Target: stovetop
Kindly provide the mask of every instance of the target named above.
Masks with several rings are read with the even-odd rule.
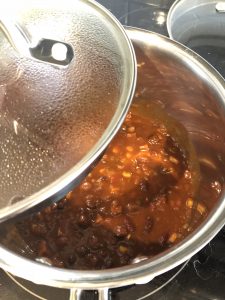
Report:
[[[224,227],[209,244],[189,261],[182,265],[156,278],[152,281],[143,285],[136,285],[114,289],[108,292],[110,300],[135,300],[139,299],[158,300],[193,300],[197,299],[214,300],[225,300],[225,229]],[[153,31],[167,36],[166,19],[168,11],[174,0],[99,0],[99,2],[111,11],[120,21],[124,25],[137,27]],[[29,282],[19,279],[17,283],[1,270],[0,273],[0,299],[7,300],[33,300],[38,299],[59,300],[69,299],[69,291],[35,285]],[[219,51],[200,48],[198,53],[208,60],[225,78],[225,68],[222,68],[225,58],[225,51],[217,50]],[[93,292],[87,292],[82,299],[88,299],[92,300],[97,299],[97,295]],[[24,287],[28,289],[24,291]]]

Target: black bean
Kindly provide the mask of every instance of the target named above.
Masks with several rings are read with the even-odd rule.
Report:
[[[168,241],[169,235],[169,233],[167,233],[163,234],[159,239],[159,242],[160,246],[164,247],[164,245],[165,247]]]
[[[113,200],[112,196],[110,195],[111,196],[106,196],[102,197],[103,202],[110,202],[110,204]]]
[[[111,204],[111,208],[110,208],[112,216],[113,215],[117,215],[122,213],[122,207],[117,200],[114,200]]]
[[[57,203],[53,203],[51,206],[52,211],[53,211],[58,208],[58,204]]]
[[[158,169],[158,172],[163,175],[166,175],[171,174],[171,168],[168,168],[160,166]]]
[[[126,254],[123,254],[120,258],[120,263],[121,265],[125,265],[129,263],[130,261],[130,256]]]
[[[131,233],[135,231],[135,226],[130,218],[126,216],[124,219],[124,223],[127,229],[128,233]]]
[[[86,201],[85,202],[87,207],[90,208],[96,208],[97,204],[96,206],[96,201],[93,199],[86,199]]]
[[[47,215],[51,214],[52,210],[50,205],[48,208],[47,206],[44,210],[45,215]]]
[[[38,256],[42,257],[43,256],[48,256],[49,253],[48,248],[47,242],[45,240],[41,240],[38,245]]]
[[[39,236],[44,237],[47,233],[47,229],[45,225],[46,224],[32,224],[31,228],[31,232],[37,236]]]
[[[148,192],[149,190],[149,185],[148,181],[144,180],[142,181],[141,181],[139,185],[142,192]]]
[[[150,203],[152,200],[151,196],[149,195],[145,197],[143,203],[144,205],[145,203],[145,205]]]
[[[43,214],[40,212],[39,211],[36,215],[36,216],[40,222],[41,221],[43,220]]]
[[[83,213],[81,213],[78,218],[78,219],[77,223],[83,228],[87,227],[89,225],[90,221],[89,217],[85,214]]]
[[[108,251],[107,250],[106,248],[102,248],[104,249],[99,249],[98,253],[102,258],[107,256]]]
[[[107,255],[104,259],[104,263],[103,266],[104,268],[108,268],[112,267],[113,263],[113,258],[111,256]]]
[[[64,236],[64,232],[63,227],[58,227],[57,234],[58,237]]]
[[[133,203],[128,203],[126,207],[128,212],[134,212],[138,210],[139,208],[139,206],[137,204]]]
[[[52,261],[54,265],[55,266],[61,268],[65,267],[64,266],[64,263],[62,259],[57,255],[54,257],[53,257]]]
[[[108,235],[106,235],[107,237],[106,241],[109,246],[114,245],[117,243],[117,238],[112,234],[106,233]]]
[[[100,243],[99,238],[94,234],[93,234],[89,237],[88,242],[89,246],[94,249],[97,249],[102,246]]]
[[[98,256],[97,255],[93,253],[89,253],[88,256],[87,255],[89,261],[92,266],[96,266],[99,260]]]
[[[145,233],[149,233],[152,229],[153,225],[153,220],[149,215],[146,219],[144,227],[144,231]]]
[[[98,179],[103,182],[104,182],[108,180],[108,177],[106,176],[102,176]]]
[[[119,237],[123,237],[127,236],[129,232],[126,225],[117,225],[114,229],[114,231],[115,235]]]
[[[104,215],[108,215],[108,210],[106,206],[102,206],[99,208],[99,212]]]
[[[68,242],[68,238],[65,236],[59,236],[61,237],[57,238],[57,245],[63,248],[64,247],[66,246]]]
[[[86,246],[82,245],[78,247],[74,250],[81,256],[83,256],[87,254],[88,252],[89,254],[89,250]]]
[[[70,265],[73,265],[75,263],[76,259],[76,258],[75,254],[72,253],[71,255],[70,253],[67,260]]]
[[[59,209],[63,209],[65,204],[63,201],[59,201],[61,202],[58,202],[57,207]]]

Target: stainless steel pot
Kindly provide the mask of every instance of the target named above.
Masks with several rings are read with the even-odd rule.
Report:
[[[225,0],[218,1],[206,0],[176,0],[171,7],[168,14],[167,19],[167,28],[170,38],[171,38],[191,48],[192,49],[197,47],[208,46],[213,46],[224,47],[224,24]]]
[[[192,51],[177,43],[157,34],[128,27],[127,32],[133,43],[136,52],[138,64],[138,83],[136,91],[135,101],[141,98],[146,98],[164,108],[166,112],[182,123],[186,128],[195,147],[200,165],[202,176],[200,189],[203,195],[207,198],[207,185],[212,181],[219,182],[221,189],[216,193],[214,199],[206,199],[211,211],[207,218],[197,229],[184,240],[177,245],[162,253],[152,258],[126,267],[97,271],[75,271],[46,266],[20,256],[3,247],[0,248],[0,267],[16,275],[40,284],[72,289],[71,299],[79,299],[82,289],[98,289],[100,299],[107,299],[107,289],[132,284],[144,283],[182,263],[193,255],[212,239],[225,223],[225,208],[224,189],[225,167],[225,86],[223,79],[208,63]]]

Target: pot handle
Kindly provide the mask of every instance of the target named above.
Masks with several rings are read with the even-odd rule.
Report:
[[[6,12],[0,12],[0,28],[3,32],[7,38],[10,43],[19,54],[26,57],[34,58],[34,59],[60,67],[66,66],[73,60],[74,54],[72,46],[67,43],[50,39],[40,38],[42,39],[34,41],[32,37],[25,27],[10,18],[10,14]]]
[[[218,2],[215,7],[216,11],[219,13],[224,13],[225,11],[225,3],[221,1],[222,2]]]
[[[85,297],[86,290],[78,289],[75,288],[70,290],[70,295],[69,300],[81,300],[90,299]],[[98,300],[110,300],[109,292],[108,288],[97,289],[98,295]]]

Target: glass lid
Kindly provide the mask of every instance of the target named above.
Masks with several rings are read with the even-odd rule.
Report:
[[[106,10],[94,1],[76,0],[55,1],[51,0],[23,1],[8,1],[2,5],[0,16],[0,172],[1,179],[0,184],[0,221],[4,220],[36,205],[52,197],[56,200],[68,191],[69,187],[79,181],[87,169],[103,151],[119,128],[125,116],[132,98],[136,81],[136,68],[134,52],[131,43],[119,22]]]

